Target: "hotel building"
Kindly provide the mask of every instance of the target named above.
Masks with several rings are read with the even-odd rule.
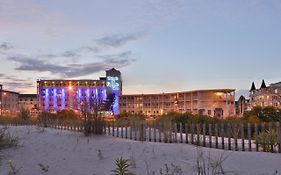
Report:
[[[29,110],[32,116],[36,116],[37,113],[38,115],[39,110],[38,112],[38,107],[37,94],[19,94],[19,108],[21,109],[25,109]]]
[[[181,92],[153,94],[124,95],[120,96],[119,103],[119,109],[120,113],[128,112],[131,113],[141,113],[150,116],[156,116],[168,113],[173,111],[177,112],[184,113],[188,112],[193,114],[206,115],[213,117],[222,118],[235,115],[235,89],[216,89],[214,90],[204,90]]]
[[[113,69],[106,71],[106,77],[102,77],[98,80],[38,80],[37,83],[38,106],[40,111],[56,112],[65,109],[70,109],[80,111],[83,100],[85,100],[88,102],[93,98],[100,101],[104,101],[110,93],[115,95],[115,99],[112,110],[113,114],[118,114],[118,104],[119,97],[122,93],[122,85],[121,72],[113,68]]]
[[[251,109],[257,106],[266,107],[270,106],[274,107],[279,108],[281,109],[281,82],[271,84],[267,87],[264,80],[263,80],[260,88],[258,90],[256,87],[254,82],[253,81],[252,86],[250,92],[250,107]]]
[[[5,90],[3,89],[3,85],[0,85],[0,115],[15,115],[18,111],[19,107],[18,105],[18,101],[19,93],[11,91]]]

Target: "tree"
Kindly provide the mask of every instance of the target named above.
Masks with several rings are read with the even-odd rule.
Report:
[[[107,95],[107,99],[104,101],[103,108],[104,111],[109,111],[113,113],[114,116],[114,108],[113,110],[115,99],[116,101],[116,95],[114,93],[110,93]]]
[[[28,109],[22,108],[21,107],[20,113],[19,111],[18,118],[19,118],[24,121],[26,121],[30,120],[31,116],[30,111]]]
[[[263,107],[259,106],[252,109],[252,110],[246,113],[245,113],[244,117],[256,116],[258,118],[262,121],[265,122],[272,122],[281,121],[281,115],[280,111],[276,108],[270,106],[268,107]]]
[[[87,136],[92,133],[97,134],[99,135],[103,133],[103,130],[104,122],[102,118],[102,114],[104,101],[100,98],[95,96],[91,96],[91,97],[87,99],[85,98],[82,99],[81,104],[81,111],[82,117],[84,121],[84,134]]]

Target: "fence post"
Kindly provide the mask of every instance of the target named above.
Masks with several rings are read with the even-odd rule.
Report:
[[[281,153],[281,133],[280,126],[280,122],[276,122],[276,140],[278,149],[278,153]]]
[[[191,127],[191,144],[194,144],[194,124],[192,122]]]
[[[141,123],[143,123],[143,138],[144,140],[142,141],[146,141],[147,140],[147,136],[146,132],[147,128],[147,122],[145,121]]]
[[[112,124],[112,136],[115,136],[115,121],[113,121]]]
[[[168,125],[169,125],[169,142],[172,143],[173,143],[173,139],[172,135],[173,131],[173,125],[171,121],[170,121]]]
[[[124,125],[123,126],[124,123],[125,122],[121,122],[121,138],[124,138],[124,133],[123,135],[124,127],[123,128]]]
[[[235,147],[235,151],[238,151],[238,134],[239,136],[238,124],[235,123],[234,126],[234,137]]]
[[[203,147],[206,147],[206,125],[204,122],[203,127]]]
[[[200,139],[201,129],[201,125],[199,124],[196,125],[197,131],[197,145],[200,146]]]
[[[128,129],[129,121],[126,122],[125,131],[125,138],[128,139]]]
[[[133,131],[133,125],[132,121],[129,121],[130,131],[130,140],[134,139],[133,138],[132,129]]]
[[[274,145],[273,141],[274,143],[273,139],[273,135],[272,126],[272,122],[270,122],[269,125],[270,141],[269,140],[270,144],[270,150],[272,154],[274,151],[274,147],[273,149]]]
[[[218,148],[218,125],[216,122],[215,127],[215,140],[216,144],[215,142],[216,145],[217,150]]]
[[[162,142],[162,133],[161,135],[162,129],[162,123],[159,123],[158,133],[159,135],[159,140],[158,138],[159,142]]]
[[[242,142],[242,151],[245,151],[245,138],[244,127],[244,123],[241,123],[240,126],[240,130]]]
[[[212,126],[210,123],[208,128],[209,132],[209,147],[212,148]]]
[[[276,122],[276,141],[278,149],[277,152],[280,153],[281,153],[281,135],[280,126],[280,122]]]
[[[140,122],[140,135],[139,133],[140,137],[140,141],[144,141],[144,126],[143,122]]]
[[[181,122],[180,124],[180,143],[183,143],[183,130],[182,132],[183,128],[182,126],[183,126]]]
[[[156,126],[156,122],[154,122],[153,125],[153,132],[154,142],[157,142],[157,138],[156,129],[157,124]]]
[[[174,131],[175,143],[179,142],[177,140],[177,123],[175,123],[174,126]]]
[[[186,140],[186,144],[188,144],[188,125],[189,124],[185,123],[185,128]]]
[[[151,136],[151,124],[148,125],[149,129],[148,127],[149,132],[148,130],[149,134],[149,142],[151,142],[152,141]]]
[[[248,146],[250,153],[252,151],[252,147],[251,136],[251,125],[252,124],[248,123],[248,131],[247,129],[248,135]]]
[[[262,123],[262,146],[263,152],[266,152],[266,144],[265,141],[266,143],[265,136],[265,123]]]
[[[232,150],[232,145],[231,140],[232,136],[231,129],[231,124],[229,123],[227,124],[228,130],[228,150]]]
[[[255,125],[255,141],[256,147],[256,151],[259,152],[259,145],[258,134],[259,130],[258,132],[258,126],[256,122]]]
[[[221,128],[220,132],[222,145],[222,149],[225,149],[225,145],[224,136],[225,135],[224,130],[224,123],[221,123]]]
[[[134,122],[134,138],[135,136],[134,140],[138,140],[137,139],[138,125],[137,122]]]

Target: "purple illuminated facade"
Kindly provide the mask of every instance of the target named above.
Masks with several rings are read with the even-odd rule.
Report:
[[[106,77],[102,78],[98,80],[41,80],[37,81],[37,85],[38,105],[40,111],[55,112],[60,111],[64,109],[70,109],[80,111],[81,109],[81,104],[86,101],[86,102],[90,102],[90,99],[94,99],[100,101],[105,101],[109,93],[115,94],[115,100],[113,104],[113,113],[118,115],[119,109],[118,102],[119,96],[122,92],[122,88],[121,73],[115,69],[110,70],[106,71]]]

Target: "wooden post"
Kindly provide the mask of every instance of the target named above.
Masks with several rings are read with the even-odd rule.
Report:
[[[146,132],[147,127],[147,123],[146,122],[142,122],[143,124],[143,141],[146,141],[147,137]]]
[[[248,131],[247,129],[248,135],[248,146],[250,153],[252,151],[252,147],[251,136],[251,125],[252,124],[248,123]]]
[[[225,135],[224,131],[225,133],[224,128],[224,123],[221,123],[221,128],[220,133],[222,141],[222,149],[225,149],[225,145],[224,136]]]
[[[262,146],[263,152],[266,152],[266,145],[265,132],[265,123],[262,123]]]
[[[158,131],[159,137],[159,142],[162,142],[162,133],[161,135],[162,129],[162,123],[159,123],[159,127]]]
[[[108,130],[108,135],[110,136],[111,135],[110,122],[107,122]]]
[[[281,153],[281,136],[280,123],[278,122],[276,122],[276,128],[277,136],[276,141],[277,139],[278,152]]]
[[[156,123],[154,121],[153,126],[154,128],[152,129],[154,130],[153,133],[154,137],[153,135],[154,141],[155,142],[157,142],[157,138],[156,127]]]
[[[149,124],[149,129],[148,127],[149,131],[148,130],[149,133],[149,142],[153,141],[152,140],[151,137],[151,124]]]
[[[124,138],[123,132],[124,130],[123,129],[124,127],[123,126],[124,122],[121,122],[121,138]]]
[[[197,131],[197,145],[200,146],[200,136],[201,130],[200,126],[202,125],[198,124],[196,125]]]
[[[258,133],[258,126],[259,125],[255,124],[255,141],[256,147],[256,151],[259,152],[259,146]]]
[[[129,123],[130,129],[130,140],[134,139],[133,138],[133,131],[132,133],[133,129],[133,122],[130,121]]]
[[[174,131],[175,143],[179,142],[177,140],[177,123],[175,123],[174,126]]]
[[[209,132],[209,147],[212,148],[212,126],[210,123],[208,128]]]
[[[232,139],[231,125],[229,122],[227,126],[228,128],[228,150],[232,150],[231,137]]]
[[[138,125],[137,122],[134,122],[134,140],[138,140],[137,139]]]
[[[242,151],[245,151],[245,138],[244,129],[244,125],[242,122],[240,125],[240,130],[242,142]]]
[[[270,152],[273,153],[274,151],[274,145],[273,141],[274,143],[273,138],[272,124],[270,121],[269,126],[269,130],[270,138],[269,143],[270,141],[269,145],[270,143]]]
[[[145,137],[144,139],[144,129],[145,127],[143,122],[141,122],[140,125],[140,141],[144,141]]]
[[[203,127],[203,147],[206,147],[206,125],[204,122]]]
[[[129,121],[126,122],[125,131],[125,138],[128,139],[128,129]]]
[[[112,136],[115,136],[115,122],[112,122]]]
[[[234,129],[234,137],[235,147],[235,151],[238,151],[238,136],[239,132],[238,131],[238,127],[236,123],[234,125],[233,131]]]
[[[169,142],[172,143],[173,143],[173,139],[172,135],[173,131],[173,126],[172,122],[169,122]]]
[[[186,143],[187,145],[189,141],[188,136],[188,125],[189,124],[185,123],[185,129],[186,139]]]
[[[183,128],[182,126],[183,126],[181,122],[180,124],[180,143],[183,143],[183,130],[182,132]]]
[[[194,124],[192,122],[191,127],[191,144],[194,144]]]
[[[217,143],[215,143],[217,150],[218,148],[218,125],[216,122],[215,127],[215,142]]]

